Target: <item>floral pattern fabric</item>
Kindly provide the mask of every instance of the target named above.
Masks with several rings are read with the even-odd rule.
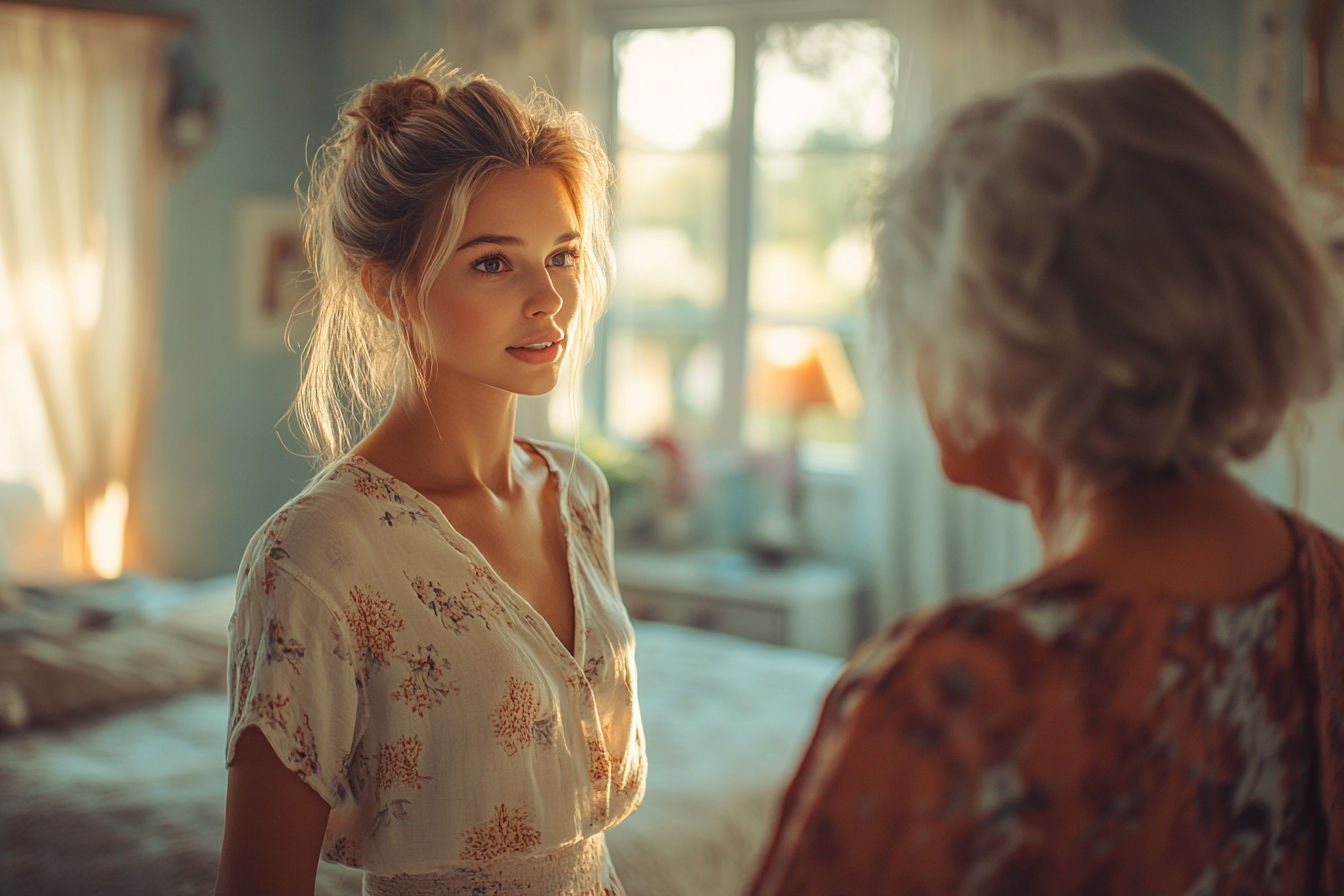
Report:
[[[258,726],[278,756],[332,806],[323,851],[325,859],[363,868],[386,887],[406,875],[427,876],[445,886],[454,879],[501,893],[531,886],[527,875],[572,866],[593,878],[568,881],[573,893],[621,892],[606,856],[602,832],[633,812],[644,792],[645,759],[633,661],[633,633],[615,582],[606,482],[592,462],[559,445],[535,444],[557,481],[575,603],[576,644],[572,655],[532,607],[498,577],[475,547],[455,531],[436,505],[364,460],[351,457],[279,511],[253,538],[240,569],[237,607],[231,626],[229,759],[238,736],[247,726]]]
[[[861,647],[828,698],[815,736],[783,802],[781,818],[752,889],[755,896],[921,894],[1136,894],[1166,896],[1344,893],[1344,544],[1296,515],[1285,514],[1297,544],[1290,574],[1267,591],[1232,602],[1197,604],[1117,590],[1064,566],[994,599],[958,603],[928,616],[897,624]]]

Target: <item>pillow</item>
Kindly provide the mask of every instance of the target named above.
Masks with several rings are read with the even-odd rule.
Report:
[[[135,605],[127,609],[126,583],[105,585],[106,599],[100,607],[97,587],[89,585],[31,593],[23,608],[0,615],[0,727],[11,731],[33,724],[51,724],[82,715],[198,690],[222,690],[226,680],[228,619],[234,606],[232,577],[186,587],[181,584],[140,582],[132,589]],[[17,624],[2,617],[22,615],[27,624]]]

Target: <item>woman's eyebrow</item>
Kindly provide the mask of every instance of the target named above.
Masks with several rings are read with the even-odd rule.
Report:
[[[492,234],[486,234],[474,238],[458,246],[455,252],[457,252],[483,244],[520,247],[525,246],[525,241],[518,237]]]
[[[458,246],[454,251],[459,252],[480,245],[494,245],[518,247],[526,247],[526,242],[518,237],[493,234],[485,234],[473,238]],[[578,232],[568,231],[557,238],[553,244],[556,245],[577,240],[580,236]]]

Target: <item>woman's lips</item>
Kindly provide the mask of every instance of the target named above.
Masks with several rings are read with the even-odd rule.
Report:
[[[529,364],[547,364],[556,360],[561,351],[562,341],[555,341],[540,347],[526,346],[511,347],[505,350],[512,356]]]

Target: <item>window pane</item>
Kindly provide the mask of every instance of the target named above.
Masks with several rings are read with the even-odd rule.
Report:
[[[618,141],[623,148],[680,151],[701,147],[721,147],[725,144],[732,104],[734,37],[727,28],[713,28],[644,30],[623,32],[616,36]]]
[[[793,152],[807,149],[866,148],[885,142],[892,126],[894,69],[894,41],[888,31],[874,24],[855,20],[804,25],[777,24],[766,27],[757,56],[757,100],[755,123],[757,148],[763,152]]]
[[[771,448],[793,441],[852,444],[858,440],[861,401],[853,375],[862,316],[862,301],[871,265],[864,201],[877,179],[892,121],[895,44],[887,30],[867,22],[838,21],[802,25],[777,23],[764,29],[756,58],[755,169],[749,291],[752,333],[748,348],[748,381],[743,440],[752,447]],[[768,345],[794,345],[801,353],[794,360],[771,358]]]
[[[712,434],[721,396],[721,359],[717,341],[692,332],[678,331],[670,326],[644,330],[619,329],[610,336],[608,348],[608,432],[619,437],[640,440],[671,430],[691,438],[709,438]]]
[[[881,167],[881,158],[874,152],[853,153],[813,153],[758,157],[750,280],[750,300],[753,313],[780,321],[837,323],[860,314],[872,257],[866,230],[864,201]]]
[[[711,438],[722,401],[722,354],[716,335],[726,287],[728,132],[733,99],[734,34],[726,28],[640,30],[618,34],[615,41],[617,85],[617,223],[614,238],[619,273],[607,324],[605,402],[607,431],[616,436],[641,440],[668,430],[693,438]]]
[[[722,303],[725,279],[725,234],[727,159],[723,153],[697,152],[671,154],[622,151],[617,154],[619,210],[615,241],[619,274],[615,294],[616,304],[687,304],[702,308],[716,308]]]

